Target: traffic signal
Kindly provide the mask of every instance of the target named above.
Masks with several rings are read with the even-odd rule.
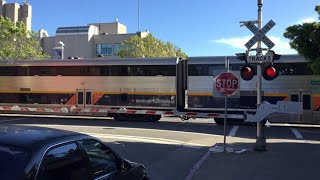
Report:
[[[269,65],[265,67],[262,74],[265,80],[271,81],[272,80],[276,78],[279,74],[279,73],[276,68],[271,65]]]
[[[241,74],[241,78],[244,80],[248,81],[252,79],[256,73],[255,74],[255,70],[253,66],[249,65],[245,65],[241,68],[240,72]]]

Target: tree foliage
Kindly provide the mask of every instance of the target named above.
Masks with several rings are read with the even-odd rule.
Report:
[[[23,22],[19,21],[16,23],[7,18],[0,16],[0,60],[19,60],[32,59],[47,58],[42,53],[42,49],[39,45],[38,37],[36,33],[32,32],[29,32]]]
[[[127,40],[123,43],[122,44],[120,49],[118,53],[119,56],[123,58],[148,58],[167,57],[178,57],[187,58],[187,55],[179,48],[174,45],[170,42],[164,42],[156,38],[151,34],[149,34],[145,37],[133,36],[128,40]]]
[[[300,55],[304,56],[305,58],[311,62],[311,67],[314,73],[316,74],[320,74],[320,23],[318,22],[312,22],[310,23],[306,23],[289,26],[283,36],[289,39],[290,39],[290,44],[291,48],[296,49]],[[320,6],[315,6],[315,10],[318,14],[320,19]]]

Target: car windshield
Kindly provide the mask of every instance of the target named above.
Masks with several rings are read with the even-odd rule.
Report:
[[[24,149],[13,147],[8,146],[4,145],[0,145],[0,176],[2,180],[17,179],[22,179],[23,171],[27,163],[29,155]]]

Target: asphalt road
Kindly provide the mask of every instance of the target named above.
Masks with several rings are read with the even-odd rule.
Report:
[[[121,156],[130,160],[142,163],[146,166],[152,179],[186,180],[193,179],[199,180],[214,179],[290,179],[319,179],[317,172],[320,162],[320,126],[315,126],[301,125],[297,126],[282,124],[281,125],[269,124],[264,128],[268,151],[264,152],[258,152],[252,151],[255,142],[256,134],[256,128],[253,126],[228,126],[226,131],[227,137],[227,152],[219,152],[223,146],[223,126],[216,125],[212,119],[199,119],[186,121],[182,121],[177,118],[164,118],[159,122],[155,123],[141,122],[120,122],[105,118],[60,118],[4,116],[0,117],[0,125],[9,124],[20,124],[49,127],[74,131],[88,134],[97,137],[101,139],[118,152]]]

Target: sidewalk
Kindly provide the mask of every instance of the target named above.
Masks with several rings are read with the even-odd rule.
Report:
[[[252,142],[240,143],[232,143],[227,147],[242,148],[247,148],[249,151],[242,154],[223,152],[210,152],[208,157],[194,175],[192,179],[195,180],[268,180],[284,180],[288,179],[293,180],[316,180],[320,179],[320,142],[308,141],[302,141],[298,142],[292,141],[267,140],[267,147],[268,151],[262,152],[258,152],[251,150],[255,143],[251,141]],[[223,146],[223,144],[219,144],[219,146]]]

